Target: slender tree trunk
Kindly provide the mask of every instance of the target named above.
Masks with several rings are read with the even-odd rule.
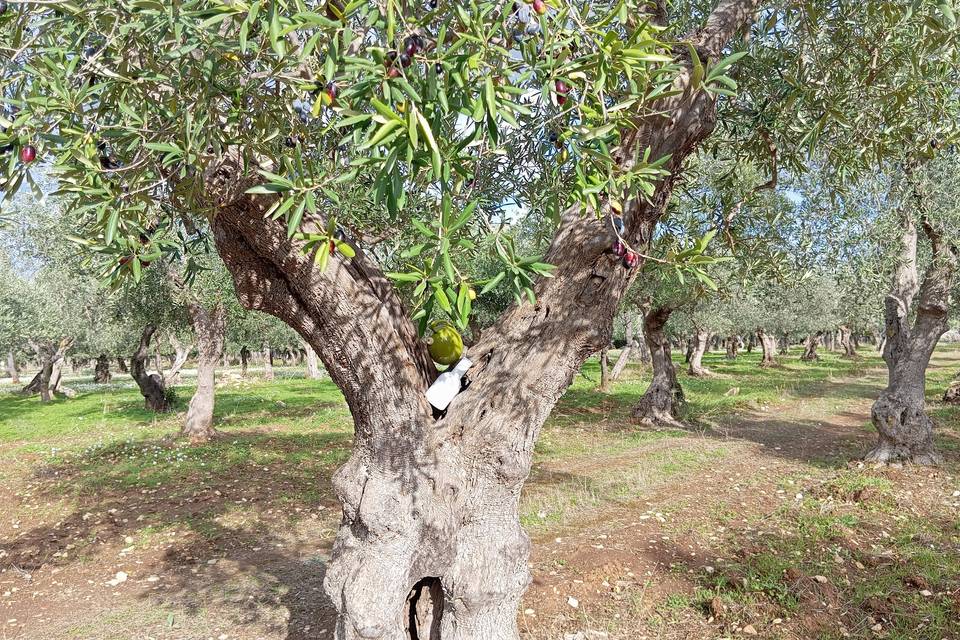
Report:
[[[116,357],[118,368],[122,373],[130,373],[128,368],[125,359],[121,356]]]
[[[20,384],[19,370],[16,361],[16,359],[12,351],[8,351],[7,358],[7,370],[11,378],[11,384],[16,385]]]
[[[310,344],[304,341],[304,348],[306,355],[307,373],[307,377],[311,379],[320,379],[322,376],[319,359],[316,353]]]
[[[109,368],[109,358],[104,354],[102,354],[97,357],[94,375],[94,382],[101,384],[109,383],[112,379],[112,375]]]
[[[226,315],[222,303],[217,302],[209,309],[195,301],[188,304],[188,310],[197,341],[198,354],[197,365],[197,388],[189,404],[181,435],[188,437],[192,443],[204,442],[213,437],[216,433],[213,427],[213,418],[215,402],[215,375],[216,367],[223,354],[226,326]]]
[[[689,364],[693,354],[694,346],[694,337],[688,337],[685,342],[684,357],[684,363]]]
[[[618,380],[622,374],[631,357],[639,352],[637,343],[639,339],[638,323],[642,321],[642,314],[638,311],[630,317],[625,324],[625,344],[619,355],[617,360],[614,365],[610,374],[610,380]]]
[[[817,348],[823,333],[822,331],[818,331],[817,333],[809,335],[804,344],[804,350],[801,356],[801,361],[819,361],[819,356],[817,353]]]
[[[188,359],[191,352],[194,348],[192,344],[184,344],[180,340],[172,331],[169,336],[170,345],[174,348],[174,352],[170,369],[163,375],[166,385],[171,386],[180,384],[182,375],[182,368]]]
[[[240,351],[241,371],[241,376],[246,377],[248,373],[248,366],[250,353],[249,349],[245,346],[243,346]]]
[[[909,216],[904,214],[904,229],[901,241],[901,253],[891,292],[886,298],[884,311],[886,340],[883,354],[889,373],[888,385],[873,405],[871,416],[879,437],[878,446],[865,457],[869,461],[883,463],[900,460],[923,464],[937,464],[942,460],[935,448],[933,437],[933,420],[925,413],[925,372],[934,349],[948,326],[950,295],[958,260],[956,248],[944,242],[940,232],[924,221],[924,230],[930,241],[933,256],[919,289],[919,297],[913,326],[909,324],[910,309],[918,292],[916,259],[917,230]]]
[[[131,376],[137,384],[145,401],[145,408],[158,413],[166,413],[170,408],[168,402],[164,381],[160,374],[148,374],[147,369],[147,361],[149,357],[150,342],[156,330],[156,325],[148,324],[143,329],[137,351],[131,356],[130,369]]]
[[[839,337],[840,348],[844,351],[842,357],[849,358],[857,358],[858,356],[856,349],[855,342],[850,328],[845,325],[841,325],[839,328]]]
[[[269,380],[275,380],[275,375],[273,367],[273,362],[272,349],[268,346],[264,346],[263,349],[262,355],[264,371],[264,379]]]
[[[555,266],[552,277],[537,280],[535,303],[512,304],[466,355],[474,364],[468,373],[469,385],[453,400],[443,417],[435,419],[424,394],[438,374],[395,288],[360,246],[351,259],[338,252],[321,271],[298,238],[289,238],[283,221],[263,216],[276,198],[245,193],[258,177],[237,184],[236,175],[244,175],[240,157],[229,156],[205,172],[216,211],[211,220],[217,248],[231,272],[241,304],[279,316],[312,344],[351,409],[355,424],[354,453],[333,478],[335,492],[342,505],[342,520],[324,578],[324,590],[338,611],[336,640],[518,640],[517,607],[529,582],[529,540],[519,523],[520,492],[531,468],[534,445],[544,421],[589,356],[610,343],[613,316],[641,269],[626,270],[608,250],[615,237],[605,216],[589,215],[578,205],[565,210],[543,261]],[[659,113],[633,122],[611,153],[628,168],[640,157],[668,158],[652,197],[630,200],[623,206],[624,238],[635,247],[646,247],[669,203],[684,162],[716,125],[716,98],[695,87],[692,60],[679,56],[674,91],[658,102]],[[751,21],[759,3],[752,0],[723,0],[701,29],[690,37],[700,57],[715,65],[729,41]],[[328,221],[309,213],[300,224],[305,233],[320,232]],[[656,357],[666,357],[661,339]]]
[[[663,330],[666,323],[673,309],[667,305],[653,309],[646,314],[644,322],[644,335],[652,358],[653,377],[650,384],[633,411],[633,418],[640,423],[652,426],[682,426],[678,418],[681,408],[685,401],[683,392],[677,379],[675,367],[672,361],[670,342]]]
[[[609,391],[610,377],[610,368],[608,354],[608,347],[605,347],[599,351],[599,357],[601,373],[601,378],[599,388],[598,390],[605,393]]]
[[[757,341],[761,345],[763,354],[760,364],[761,367],[769,367],[778,365],[775,357],[776,351],[776,338],[759,327],[756,332]]]
[[[692,345],[691,354],[688,371],[689,375],[700,377],[711,375],[710,371],[702,365],[702,358],[709,344],[710,338],[710,334],[706,329],[700,328],[696,328],[692,338]]]
[[[746,345],[746,352],[751,355],[756,346],[756,337],[754,333],[750,333],[747,340]],[[735,336],[736,340],[737,340],[736,349],[738,349],[743,346],[743,342],[739,336]]]

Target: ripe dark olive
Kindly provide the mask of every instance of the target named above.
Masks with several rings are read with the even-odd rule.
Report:
[[[561,95],[569,93],[571,87],[567,83],[562,80],[556,80],[555,85],[556,92]]]
[[[638,255],[634,252],[628,250],[623,257],[623,266],[626,268],[631,269],[635,267],[638,263],[639,259]]]
[[[429,0],[427,4],[427,6],[428,10],[433,11],[437,9],[438,7],[438,0]]]
[[[560,107],[564,105],[566,101],[566,97],[563,95],[558,95],[557,98],[557,103]]]
[[[297,141],[295,137],[287,137],[284,141],[284,145],[289,148],[295,148],[297,145]]]
[[[405,53],[404,53],[399,56],[400,65],[405,68],[409,67],[412,62],[411,56]]]
[[[615,255],[619,257],[623,257],[627,251],[625,245],[619,240],[615,240],[612,246],[612,250]]]
[[[559,137],[556,131],[550,131],[548,134],[548,139],[551,144],[553,144],[557,142],[559,138]]]
[[[386,54],[384,62],[385,66],[391,66],[396,62],[398,55],[398,51],[392,50]]]
[[[125,266],[127,264],[132,260],[132,256],[124,256],[120,258],[119,263],[121,266]]]
[[[139,240],[141,244],[146,244],[150,242],[150,240],[149,236],[144,233],[140,233],[139,236]]]
[[[149,261],[147,261],[141,260],[141,266],[144,268],[146,268],[150,266],[151,262]]]
[[[35,160],[37,151],[36,152],[36,148],[31,145],[26,145],[21,149],[20,154],[20,158],[22,162],[27,164],[31,163]]]
[[[444,70],[443,65],[440,63],[436,63],[435,68],[436,73],[438,76],[443,74]]]

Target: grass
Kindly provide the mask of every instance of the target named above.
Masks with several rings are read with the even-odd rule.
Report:
[[[683,417],[692,429],[641,430],[630,422],[630,411],[649,381],[649,370],[632,364],[608,394],[597,391],[599,363],[589,360],[540,432],[531,474],[521,497],[521,521],[536,541],[608,524],[621,515],[629,521],[665,514],[660,530],[674,537],[701,536],[729,561],[710,572],[680,564],[643,580],[643,591],[626,590],[617,619],[591,620],[628,638],[690,624],[706,625],[712,599],[718,598],[730,608],[725,634],[750,619],[773,638],[772,619],[782,618],[800,629],[795,637],[838,638],[837,619],[852,637],[872,637],[870,620],[880,620],[888,638],[960,637],[956,624],[960,610],[960,525],[933,488],[939,483],[958,491],[955,455],[948,455],[950,480],[922,481],[922,476],[846,468],[847,454],[826,458],[794,452],[769,453],[764,463],[783,466],[767,473],[740,459],[759,442],[724,438],[713,428],[743,410],[797,429],[812,428],[826,416],[869,402],[883,383],[882,360],[866,349],[861,360],[846,360],[825,352],[819,362],[799,363],[796,350],[777,368],[760,369],[758,352],[727,362],[720,353],[707,354],[703,363],[715,373],[705,379],[679,375],[688,400]],[[330,477],[350,453],[353,423],[341,393],[329,380],[305,380],[294,370],[281,371],[277,381],[234,381],[218,390],[215,421],[222,438],[194,447],[175,437],[192,385],[177,386],[178,411],[161,417],[144,410],[138,390],[118,375],[113,385],[94,385],[86,377],[67,380],[79,395],[47,404],[0,390],[0,475],[8,495],[1,519],[37,529],[34,546],[49,565],[93,571],[116,556],[108,541],[132,537],[134,548],[155,550],[166,564],[202,557],[210,548],[272,549],[283,569],[249,578],[294,591],[299,582],[284,583],[277,577],[301,565],[283,555],[289,548],[320,563],[335,533],[339,515]],[[164,630],[170,611],[176,612],[176,627],[216,637],[214,620],[232,607],[204,594],[199,605],[191,600],[192,583],[160,606],[123,601],[96,637],[124,638],[131,619],[160,639],[174,636]],[[954,358],[930,373],[927,394],[941,434],[937,445],[947,454],[960,450],[960,411],[936,403],[958,368]],[[771,509],[744,514],[742,503],[758,492],[778,490],[786,496]],[[698,512],[702,495],[671,496],[674,487],[702,482],[704,494],[726,492]],[[86,619],[71,620],[62,637],[80,637],[96,626],[93,608]],[[657,595],[655,586],[665,578],[688,587]],[[548,565],[559,572],[572,570],[566,557],[553,556]],[[72,532],[68,549],[53,535],[61,525]],[[670,504],[648,505],[658,494],[674,498]],[[710,475],[715,468],[738,469],[742,474]],[[249,637],[274,637],[259,627]],[[819,613],[821,601],[830,604],[829,616]],[[303,610],[294,618],[310,620],[313,613]],[[920,595],[919,583],[928,585],[931,596]],[[222,591],[237,587],[224,576]],[[857,423],[849,429],[869,439]]]

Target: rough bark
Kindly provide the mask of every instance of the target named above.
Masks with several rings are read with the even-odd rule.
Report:
[[[272,349],[268,346],[264,346],[262,352],[263,366],[264,372],[263,377],[267,380],[275,380],[275,375],[273,367],[273,354]]]
[[[322,272],[296,239],[288,239],[284,223],[263,216],[274,198],[245,195],[251,182],[235,181],[243,166],[213,165],[206,178],[215,195],[216,212],[212,221],[217,247],[233,277],[242,304],[279,316],[315,348],[333,381],[341,388],[355,421],[354,453],[333,480],[343,517],[323,584],[339,613],[335,637],[339,640],[406,640],[435,636],[448,640],[515,640],[518,636],[516,608],[529,581],[529,541],[518,521],[519,497],[540,428],[586,359],[609,342],[614,313],[640,269],[625,270],[608,249],[614,238],[609,222],[574,207],[564,212],[545,261],[555,265],[554,277],[536,283],[536,304],[512,305],[466,354],[475,363],[468,375],[471,385],[451,402],[444,417],[435,421],[423,393],[437,374],[395,289],[360,247],[352,260],[335,253]],[[631,201],[624,206],[625,239],[634,247],[646,247],[666,207],[685,160],[714,127],[716,103],[706,92],[691,90],[692,63],[682,55],[676,93],[659,102],[660,114],[637,120],[613,154],[628,168],[649,148],[650,157],[668,157],[665,176],[649,199]],[[723,0],[694,39],[702,59],[717,60],[729,38],[753,17],[756,1]],[[301,227],[306,233],[318,231],[326,221],[306,215]]]
[[[598,390],[605,393],[609,390],[610,380],[610,369],[608,347],[604,347],[599,353],[601,376],[600,382]]]
[[[879,439],[877,447],[866,456],[866,460],[881,463],[903,460],[921,464],[938,464],[941,460],[933,441],[933,421],[925,412],[925,372],[934,349],[948,326],[949,299],[957,264],[957,248],[945,243],[939,231],[924,221],[923,227],[932,247],[932,260],[918,289],[916,259],[917,229],[905,214],[900,257],[890,294],[886,297],[884,312],[886,340],[883,355],[888,368],[888,385],[873,405],[871,415]],[[918,293],[919,297],[912,327],[909,321],[909,314]]]
[[[804,350],[801,356],[801,361],[819,361],[819,356],[817,353],[817,348],[820,342],[823,332],[819,331],[814,334],[810,334],[807,338],[804,344]]]
[[[208,308],[193,300],[187,307],[197,342],[198,353],[197,366],[197,388],[190,401],[181,435],[186,436],[194,443],[207,441],[214,436],[213,419],[215,400],[215,373],[217,364],[223,354],[226,326],[226,315],[222,303],[218,302]]]
[[[241,376],[246,377],[248,373],[248,368],[250,352],[246,346],[243,346],[240,351],[241,371]]]
[[[169,336],[169,343],[174,348],[174,352],[170,369],[166,372],[162,374],[166,385],[171,386],[180,384],[182,375],[182,369],[194,347],[192,344],[184,344],[172,331]]]
[[[777,345],[777,341],[774,335],[767,333],[763,328],[758,328],[756,332],[757,342],[761,345],[762,351],[762,358],[760,364],[761,367],[766,367],[777,366],[777,361],[775,357]]]
[[[711,337],[710,332],[705,329],[697,327],[692,335],[692,347],[688,370],[689,375],[700,377],[711,375],[711,373],[702,363],[703,356],[707,349]]]
[[[653,379],[633,411],[633,418],[641,424],[653,426],[683,426],[678,417],[685,401],[683,392],[677,379],[676,372],[671,356],[671,345],[663,329],[673,310],[670,306],[662,306],[652,310],[646,314],[644,322],[644,334],[652,358]]]
[[[94,375],[94,382],[101,384],[109,383],[112,379],[112,375],[109,368],[109,359],[107,355],[102,354],[97,357]]]
[[[149,374],[146,367],[149,355],[150,342],[156,330],[156,325],[148,324],[143,329],[137,350],[130,358],[130,372],[144,399],[145,408],[158,413],[165,413],[170,409],[163,378],[157,373]]]
[[[841,325],[838,330],[840,348],[843,352],[842,357],[849,358],[857,358],[856,344],[850,328],[845,325]]]

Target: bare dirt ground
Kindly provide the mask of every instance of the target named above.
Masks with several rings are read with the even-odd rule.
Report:
[[[518,615],[522,635],[529,640],[623,640],[749,637],[772,638],[960,638],[960,429],[943,431],[937,441],[947,461],[942,468],[866,468],[855,461],[873,444],[868,408],[883,382],[882,371],[870,370],[855,379],[827,382],[805,394],[697,426],[687,433],[653,434],[631,447],[605,450],[590,456],[547,456],[535,466],[525,497],[525,517],[534,543],[531,563],[534,579]],[[276,439],[277,457],[213,482],[204,474],[177,486],[63,493],[86,470],[41,464],[41,455],[24,454],[4,466],[0,491],[0,640],[66,638],[134,640],[269,639],[303,640],[332,638],[332,613],[321,592],[324,564],[337,523],[337,508],[327,481],[280,463],[290,443]],[[934,366],[957,370],[960,358],[941,356]],[[635,429],[596,418],[597,429]],[[124,449],[118,448],[113,462],[123,464]]]

